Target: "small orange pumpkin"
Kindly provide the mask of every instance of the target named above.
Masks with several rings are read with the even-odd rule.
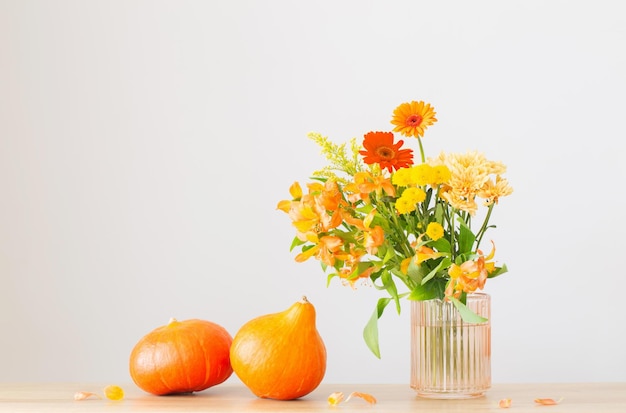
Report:
[[[282,400],[289,400],[299,398],[312,392],[321,382],[325,374],[327,357],[325,345],[316,328],[316,312],[314,306],[304,297],[284,311],[255,318],[245,323],[235,335],[230,352],[231,364],[235,373],[248,388],[258,397]]]
[[[143,337],[134,347],[130,356],[130,376],[137,386],[148,393],[159,395],[196,392],[221,383],[230,377],[233,371],[229,359],[229,352],[233,337],[222,326],[205,320],[193,319],[182,321],[171,319],[167,325],[157,328]]]

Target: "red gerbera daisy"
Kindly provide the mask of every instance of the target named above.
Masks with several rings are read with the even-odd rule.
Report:
[[[369,132],[364,136],[363,147],[366,149],[358,152],[364,156],[364,163],[369,164],[378,163],[382,169],[386,169],[391,172],[400,168],[411,166],[413,163],[413,158],[412,149],[400,149],[404,142],[401,140],[394,144],[394,134],[391,132]]]

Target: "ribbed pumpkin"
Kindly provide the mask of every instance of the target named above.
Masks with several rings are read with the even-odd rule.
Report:
[[[230,363],[229,352],[233,337],[222,326],[206,320],[193,319],[181,321],[172,318],[167,325],[157,328],[143,337],[134,347],[130,356],[130,376],[137,386],[148,393],[159,395],[196,392],[221,383],[230,377],[233,371]]]
[[[304,297],[282,312],[260,316],[245,323],[234,336],[230,352],[231,365],[235,373],[248,388],[258,397],[282,400],[289,400],[299,398],[312,392],[321,382],[325,374],[327,357],[325,345],[316,327],[316,312],[314,306]]]

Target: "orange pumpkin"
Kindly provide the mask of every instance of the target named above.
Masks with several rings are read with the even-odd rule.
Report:
[[[143,337],[134,347],[130,356],[130,376],[137,386],[148,393],[159,395],[196,392],[221,383],[230,377],[233,371],[229,359],[229,352],[233,337],[221,326],[208,321],[196,319],[181,321],[171,319],[167,325],[157,328]]]
[[[258,397],[285,400],[295,399],[306,395],[314,390],[321,382],[325,374],[327,357],[325,345],[316,328],[316,312],[314,306],[305,297],[284,311],[265,315],[251,320],[244,324],[234,337],[230,352],[231,364],[235,373],[248,388]]]

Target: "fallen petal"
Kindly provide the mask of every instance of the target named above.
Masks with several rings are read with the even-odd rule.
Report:
[[[503,399],[499,401],[499,407],[502,408],[508,408],[510,407],[512,403],[512,399],[508,398],[510,399]]]
[[[534,400],[535,402],[541,405],[555,405],[559,404],[562,399],[560,399],[557,401],[553,400],[555,399],[547,398],[540,398]]]
[[[329,405],[334,406],[335,406],[341,402],[342,402],[344,398],[344,394],[341,392],[333,392],[332,394],[328,396],[328,401]]]
[[[81,392],[76,392],[74,395],[74,400],[81,401],[89,398],[90,397],[94,397],[100,399],[102,398],[98,395],[98,394],[90,392],[80,391]]]
[[[358,392],[353,392],[347,397],[346,402],[350,400],[353,397],[357,397],[361,398],[370,404],[375,404],[377,401],[375,397],[370,394],[366,393]]]
[[[124,397],[124,392],[122,388],[118,386],[114,385],[109,385],[104,388],[104,392],[107,398],[113,400],[122,400]]]

